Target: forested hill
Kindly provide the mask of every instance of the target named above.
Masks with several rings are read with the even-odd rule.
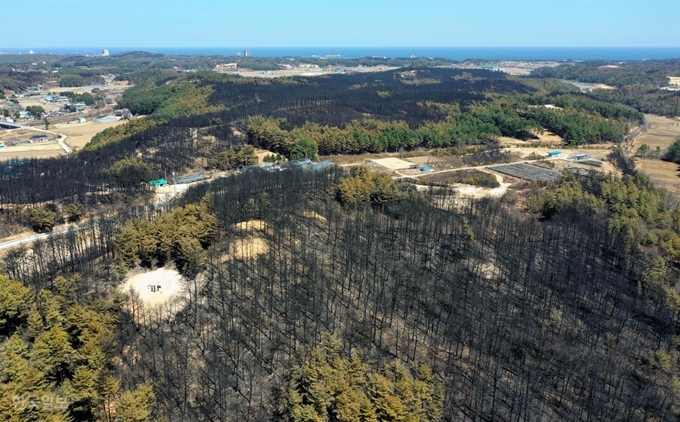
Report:
[[[532,77],[551,78],[609,85],[618,88],[614,90],[597,89],[589,93],[590,97],[600,100],[625,104],[643,112],[671,116],[680,116],[680,91],[663,91],[659,87],[669,87],[669,77],[680,77],[680,59],[653,60],[629,62],[612,62],[592,61],[565,64],[555,67],[545,67],[534,70],[531,74]]]
[[[59,279],[51,286],[49,273],[63,257],[57,244],[35,251],[36,261],[14,253],[11,273],[25,283],[4,292],[0,318],[5,339],[0,352],[2,387],[10,395],[34,385],[68,399],[69,408],[52,411],[0,407],[7,419],[64,420],[69,417],[104,420],[107,414],[129,419],[261,421],[355,420],[458,421],[582,421],[674,421],[680,415],[677,329],[680,307],[678,292],[680,245],[680,210],[644,177],[579,179],[568,174],[551,186],[532,185],[534,195],[527,205],[542,217],[518,212],[515,199],[474,201],[445,210],[457,198],[435,191],[418,193],[389,179],[360,169],[346,175],[336,169],[322,171],[249,172],[191,188],[172,213],[130,221],[118,233],[103,232],[94,246],[75,235],[63,241],[82,277]],[[133,267],[175,266],[187,276],[187,297],[161,310],[145,310],[137,299],[110,295],[120,270]]]
[[[600,83],[617,87],[622,87],[632,85],[651,85],[659,87],[669,86],[669,77],[680,77],[680,58],[667,60],[653,60],[621,62],[589,61],[565,64],[555,67],[545,67],[534,70],[531,76],[561,79],[592,83]]]
[[[237,168],[251,162],[249,158],[231,159],[243,155],[243,143],[266,147],[289,158],[301,155],[378,152],[405,149],[483,145],[500,136],[510,136],[530,140],[543,131],[555,132],[572,145],[622,141],[630,128],[640,125],[642,115],[623,106],[586,98],[568,85],[551,81],[514,79],[499,72],[423,68],[387,72],[321,76],[312,78],[253,79],[236,77],[209,72],[157,78],[129,89],[120,104],[148,116],[98,134],[84,149],[71,157],[48,160],[27,160],[19,167],[8,168],[0,180],[0,203],[27,203],[51,201],[70,196],[80,202],[91,200],[88,193],[109,190],[131,192],[143,190],[140,184],[173,172],[184,173],[200,165],[203,170]],[[143,158],[122,173],[115,170],[131,155]],[[236,135],[234,129],[248,135],[247,140]],[[561,109],[542,106],[557,103]]]

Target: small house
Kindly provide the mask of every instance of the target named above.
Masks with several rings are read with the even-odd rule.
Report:
[[[78,117],[77,120],[78,123],[84,123],[88,120],[86,118],[81,116],[82,117]]]
[[[29,138],[29,142],[31,143],[36,142],[44,142],[48,140],[49,139],[47,135],[34,135]]]
[[[561,153],[561,151],[549,151],[548,154],[549,157],[556,157],[560,155]]]

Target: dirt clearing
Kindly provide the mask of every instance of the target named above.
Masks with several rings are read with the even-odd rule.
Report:
[[[119,288],[123,293],[130,293],[135,292],[143,303],[150,307],[157,307],[178,299],[182,297],[185,290],[185,281],[177,271],[164,268],[160,268],[153,271],[148,271],[138,274],[129,276]]]
[[[371,161],[379,165],[387,168],[391,170],[409,169],[414,163],[397,158],[391,157],[390,158],[374,159]]]
[[[264,163],[264,158],[269,155],[277,155],[267,150],[261,149],[257,148],[259,149],[255,149],[255,154],[257,157],[257,162],[260,163]]]
[[[265,231],[267,227],[266,221],[253,219],[254,220],[250,220],[234,224],[233,227],[239,230],[246,231],[246,232],[253,231]]]
[[[240,238],[231,242],[228,247],[227,253],[223,255],[221,261],[225,262],[231,259],[245,259],[257,257],[257,256],[268,253],[269,249],[269,245],[267,244],[266,240],[258,236],[249,237]]]

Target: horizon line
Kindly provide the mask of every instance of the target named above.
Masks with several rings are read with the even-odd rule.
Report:
[[[114,48],[118,49],[125,48],[227,48],[251,49],[256,48],[676,48],[680,49],[680,45],[675,46],[665,45],[609,45],[595,46],[573,45],[523,45],[519,46],[499,45],[482,45],[478,46],[456,45],[441,46],[425,45],[377,45],[373,46],[355,45],[312,45],[296,46],[260,45],[243,47],[235,45],[213,46],[192,45],[156,46],[151,45],[141,46],[130,46],[111,46],[107,47],[95,46],[46,46],[20,47],[0,46],[0,49],[10,49],[14,50],[23,49],[83,49],[106,48]]]

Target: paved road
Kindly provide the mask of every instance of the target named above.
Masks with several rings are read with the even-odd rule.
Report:
[[[74,226],[58,229],[48,233],[30,235],[14,240],[2,242],[0,240],[0,251],[11,249],[26,244],[30,244],[36,241],[48,239],[49,237],[61,235],[67,233],[70,229],[79,230],[89,229],[92,226],[88,223],[81,226]],[[188,184],[177,185],[170,191],[165,193],[159,194],[157,199],[152,204],[156,206],[167,203],[176,196],[181,196],[190,185],[208,182],[218,177],[224,177],[227,172],[217,173],[212,179],[205,179],[201,181]]]
[[[53,235],[65,233],[68,229],[56,231],[49,233],[45,233],[33,235],[28,236],[14,240],[0,243],[0,251],[14,248],[18,246],[34,242],[39,240],[43,240],[48,238]]]

